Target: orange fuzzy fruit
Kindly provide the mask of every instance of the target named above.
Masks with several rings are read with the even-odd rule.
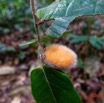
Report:
[[[67,47],[63,45],[59,44],[52,44],[47,47],[46,48],[45,53],[44,51],[44,55],[45,59],[44,57],[45,61],[44,59],[45,63],[46,63],[52,67],[59,68],[62,70],[64,70],[68,68],[72,68],[76,66],[77,62],[77,57],[76,53]]]

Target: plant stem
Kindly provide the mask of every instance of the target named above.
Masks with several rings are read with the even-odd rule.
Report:
[[[36,32],[38,41],[38,46],[39,58],[41,61],[42,62],[43,62],[42,57],[43,48],[41,42],[41,38],[40,40],[41,37],[39,31],[39,25],[37,24],[40,20],[39,19],[36,15],[36,8],[34,0],[30,0],[30,5],[32,10],[32,14],[34,19],[34,27],[36,28]]]

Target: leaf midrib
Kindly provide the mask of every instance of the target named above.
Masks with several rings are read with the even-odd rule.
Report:
[[[51,94],[53,97],[55,103],[57,103],[57,101],[55,97],[51,88],[51,86],[47,78],[47,76],[44,70],[44,68],[42,68],[43,73],[45,77],[46,81],[48,84],[48,86],[50,90]]]

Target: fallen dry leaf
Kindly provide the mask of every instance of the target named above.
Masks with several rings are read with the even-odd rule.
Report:
[[[1,66],[0,69],[0,76],[5,75],[14,74],[16,71],[15,67],[7,66],[3,65],[5,66]]]

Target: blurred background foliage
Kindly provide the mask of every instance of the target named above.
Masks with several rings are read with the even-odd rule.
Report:
[[[4,33],[8,33],[13,31],[14,30],[18,30],[24,28],[26,28],[27,25],[25,24],[28,24],[32,22],[31,9],[30,11],[29,1],[27,0],[22,1],[24,0],[11,0],[13,1],[9,0],[1,0],[0,3],[0,15],[1,13],[0,18],[0,31]]]
[[[30,23],[32,24],[33,22],[32,16],[31,13],[31,9],[29,4],[29,0],[1,0],[0,3],[0,31],[4,33],[8,33],[15,29],[16,29],[16,30],[25,28],[26,30],[26,28]],[[43,7],[51,3],[53,0],[37,0],[36,2],[38,5],[37,4],[38,8]],[[30,25],[30,29],[31,28],[34,26],[32,25]]]
[[[14,54],[17,54],[19,52],[22,57],[23,57],[25,57],[23,52],[21,51],[16,50],[16,48],[18,49],[17,45],[19,45],[18,39],[19,39],[21,43],[22,42],[21,40],[22,38],[24,42],[27,39],[33,38],[33,34],[35,33],[34,24],[33,24],[34,22],[32,16],[31,10],[29,2],[29,0],[1,0],[0,3],[0,53],[4,53],[2,54],[9,52],[14,52]],[[36,1],[37,7],[38,8],[43,7],[51,3],[52,2],[54,1],[52,0],[38,0]],[[16,35],[20,35],[17,38],[16,37]],[[16,41],[18,42],[16,45]],[[21,56],[18,57],[22,58],[21,57]],[[13,39],[16,39],[17,40],[15,40]],[[24,34],[24,38],[23,36]],[[13,36],[14,34],[14,37]],[[9,42],[10,41],[12,42]],[[13,42],[14,41],[14,44]]]

